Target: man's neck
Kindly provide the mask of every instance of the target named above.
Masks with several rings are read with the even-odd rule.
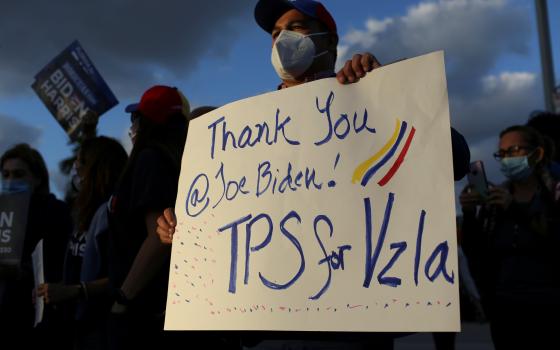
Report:
[[[299,78],[295,80],[283,80],[282,84],[278,87],[281,89],[287,88],[299,85],[305,83],[317,80],[335,76],[334,70],[324,70],[316,73],[306,74]]]

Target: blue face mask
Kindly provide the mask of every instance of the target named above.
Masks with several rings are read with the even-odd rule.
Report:
[[[23,180],[2,180],[1,182],[0,193],[10,194],[15,193],[29,192],[31,189],[31,187],[27,181]]]
[[[508,157],[501,160],[501,170],[505,177],[511,180],[523,180],[528,178],[532,174],[533,170],[529,163],[528,156],[521,156],[517,157]]]

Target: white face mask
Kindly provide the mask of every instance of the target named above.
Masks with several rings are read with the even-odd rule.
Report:
[[[271,58],[272,64],[280,78],[283,80],[295,80],[303,74],[312,64],[316,58],[329,52],[327,50],[316,55],[316,50],[315,45],[310,36],[329,34],[327,32],[315,33],[307,35],[292,31],[282,30],[278,36],[273,46]]]

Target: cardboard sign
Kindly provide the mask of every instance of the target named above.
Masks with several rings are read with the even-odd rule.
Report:
[[[4,269],[14,269],[20,266],[27,225],[29,201],[29,193],[16,193],[14,194],[0,194],[0,266]]]
[[[178,227],[173,244],[165,329],[171,330],[392,331],[458,331],[460,327],[455,212],[449,114],[443,54],[438,52],[375,69],[358,83],[345,86],[330,78],[231,103],[191,122],[183,159],[176,208]]]
[[[35,81],[31,86],[51,113],[71,138],[75,139],[79,134],[80,128],[87,116],[98,117],[118,103],[116,98],[95,67],[77,40],[63,51],[35,76]]]
[[[33,272],[34,280],[34,288],[37,289],[41,284],[45,283],[44,275],[43,240],[42,238],[37,244],[31,255],[32,259]],[[35,295],[35,311],[34,328],[43,320],[45,302],[44,298],[37,295]]]

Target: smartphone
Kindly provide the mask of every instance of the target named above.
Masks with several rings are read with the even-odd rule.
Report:
[[[484,198],[487,198],[489,193],[488,190],[488,184],[484,168],[484,165],[482,161],[478,160],[471,163],[469,172],[467,175],[469,184]]]

